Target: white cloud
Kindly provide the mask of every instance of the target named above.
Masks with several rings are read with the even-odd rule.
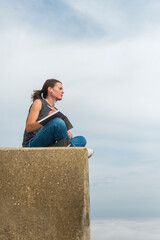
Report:
[[[120,9],[119,9],[117,5],[112,2],[114,1],[106,1],[102,0],[98,1],[92,0],[88,0],[87,2],[82,0],[72,1],[74,0],[66,0],[65,2],[67,3],[74,9],[87,17],[92,19],[99,24],[102,28],[106,30],[106,28],[116,28],[121,27],[122,29],[120,30],[124,31],[123,30],[127,24],[126,18],[124,14],[123,15]]]
[[[132,1],[120,0],[110,1],[112,0],[102,0],[98,1],[94,0],[76,0],[78,1],[70,0],[65,0],[66,4],[67,2],[72,9],[85,16],[88,20],[92,19],[92,21],[99,26],[99,28],[104,30],[106,36],[108,41],[113,41],[125,38],[133,38],[133,36],[143,35],[143,33],[148,33],[152,34],[159,31],[158,26],[160,22],[159,14],[158,14],[160,6],[159,1],[143,0],[140,1],[136,0]]]
[[[96,221],[92,221],[91,230],[91,239],[94,240],[123,240],[152,240],[159,240],[160,236],[160,232],[159,228],[160,220],[158,219],[150,219],[148,220],[112,220]]]

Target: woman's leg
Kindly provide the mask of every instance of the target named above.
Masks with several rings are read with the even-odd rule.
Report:
[[[69,137],[67,132],[67,128],[65,122],[60,118],[56,118],[51,120],[46,124],[46,125],[42,127],[33,139],[34,140],[31,140],[27,146],[28,147],[45,147],[53,143],[62,139],[66,139],[71,140]]]
[[[82,136],[79,136],[75,137],[70,140],[72,145],[72,146],[77,147],[84,147],[87,143],[86,139]]]

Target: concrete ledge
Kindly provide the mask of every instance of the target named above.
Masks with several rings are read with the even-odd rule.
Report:
[[[0,240],[90,240],[90,220],[89,197],[89,184],[88,161],[88,157],[86,148],[0,148]]]

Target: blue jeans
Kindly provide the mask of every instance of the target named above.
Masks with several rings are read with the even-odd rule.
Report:
[[[78,136],[71,139],[69,137],[67,132],[67,128],[65,122],[60,118],[57,118],[50,120],[47,124],[42,127],[35,136],[28,144],[26,147],[45,147],[50,145],[56,142],[56,141],[60,141],[62,139],[66,139],[70,140],[72,148],[73,147],[84,147],[86,144],[86,139],[82,136]]]

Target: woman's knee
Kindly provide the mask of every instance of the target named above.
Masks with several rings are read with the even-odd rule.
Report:
[[[77,136],[73,138],[72,141],[73,146],[78,147],[84,147],[87,143],[87,142],[85,138],[86,137],[81,136]]]
[[[56,119],[52,119],[49,123],[52,127],[65,128],[66,128],[66,125],[64,121],[60,118],[54,118]]]
[[[86,138],[82,136],[80,136],[82,146],[86,146],[87,142]]]

